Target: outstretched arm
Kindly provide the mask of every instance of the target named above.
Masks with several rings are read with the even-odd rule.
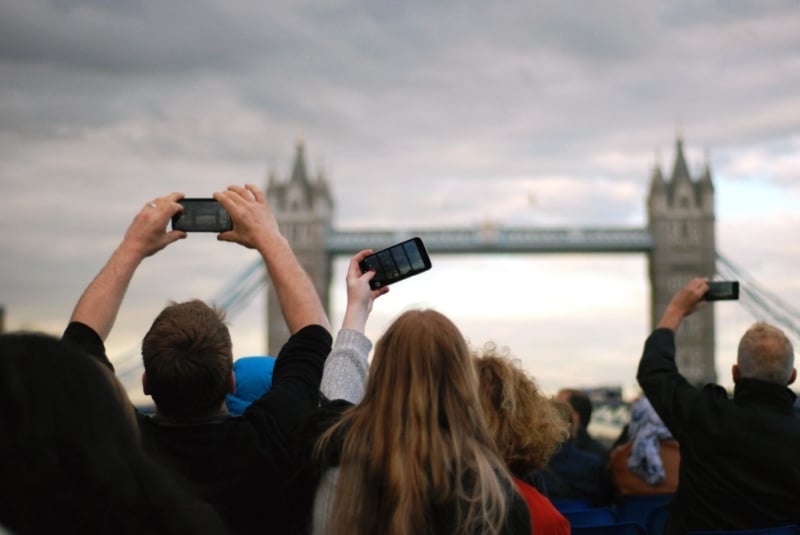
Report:
[[[704,294],[708,291],[708,282],[706,278],[697,277],[688,282],[686,286],[675,294],[666,308],[656,328],[665,328],[676,332],[683,319],[705,305],[703,298]]]
[[[172,216],[183,208],[176,202],[183,197],[183,193],[173,193],[146,204],[135,217],[127,230],[123,239],[104,266],[83,293],[72,313],[71,321],[83,323],[94,330],[102,340],[106,339],[111,330],[130,282],[136,269],[143,259],[154,254],[175,241],[187,237],[184,231],[166,231],[167,225]]]
[[[214,193],[214,197],[227,209],[233,222],[233,230],[218,234],[218,239],[238,243],[246,247],[258,250],[264,261],[281,307],[282,313],[291,334],[295,334],[304,327],[311,325],[321,325],[330,332],[330,325],[325,311],[315,287],[293,252],[288,242],[280,233],[277,222],[261,190],[249,184],[244,187],[230,186],[226,191]]]
[[[694,278],[673,296],[656,328],[646,340],[637,371],[637,379],[643,391],[655,410],[673,434],[680,440],[678,422],[692,413],[694,400],[698,391],[680,374],[675,361],[676,351],[675,334],[683,319],[705,305],[703,297],[708,288],[707,278]]]
[[[367,249],[358,253],[351,258],[346,278],[347,290],[347,305],[341,328],[338,334],[333,348],[325,363],[320,389],[323,396],[329,400],[342,399],[356,404],[363,398],[368,370],[368,355],[372,345],[364,333],[366,322],[371,311],[374,300],[389,291],[389,287],[385,286],[377,290],[370,290],[369,281],[374,277],[374,272],[361,273],[359,262],[373,251]]]

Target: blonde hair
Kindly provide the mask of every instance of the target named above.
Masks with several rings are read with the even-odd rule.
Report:
[[[501,455],[513,474],[523,476],[532,470],[544,467],[556,450],[569,436],[568,426],[549,398],[540,392],[534,380],[520,367],[519,362],[498,351],[494,343],[486,343],[481,352],[475,352],[475,360],[480,382],[480,397],[490,429]]]
[[[478,397],[478,378],[465,341],[455,325],[441,313],[431,310],[411,310],[400,315],[377,342],[363,400],[346,411],[341,419],[323,434],[315,448],[318,458],[333,436],[343,436],[336,494],[328,527],[331,534],[405,534],[435,531],[434,525],[443,518],[435,514],[443,506],[454,525],[443,527],[450,533],[500,533],[507,514],[506,494],[513,486],[489,434]]]
[[[790,341],[780,329],[761,321],[753,324],[743,335],[738,346],[737,362],[742,378],[753,378],[784,385],[788,384],[794,365],[794,358],[793,347]]]

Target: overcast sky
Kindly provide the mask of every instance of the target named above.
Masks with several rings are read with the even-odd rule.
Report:
[[[289,175],[296,141],[303,139],[311,173],[324,172],[335,196],[335,226],[344,229],[474,226],[490,220],[502,225],[559,226],[645,226],[645,197],[654,165],[671,172],[677,132],[681,132],[692,173],[710,164],[716,189],[718,250],[762,286],[790,303],[799,303],[800,222],[800,5],[795,0],[638,2],[314,1],[6,0],[0,4],[0,179],[3,189],[0,242],[0,301],[6,308],[6,329],[33,328],[59,334],[80,294],[105,261],[144,202],[173,190],[204,197],[231,184],[266,183],[267,174]],[[645,256],[572,256],[434,257],[434,270],[398,285],[376,304],[369,333],[375,339],[398,312],[410,306],[432,306],[450,315],[475,345],[491,339],[511,350],[548,391],[567,385],[634,384],[635,367],[650,327],[647,263]],[[152,319],[169,299],[210,298],[256,258],[254,252],[199,234],[147,259],[136,275],[107,347],[115,360],[135,352]],[[717,372],[727,385],[739,334],[755,319],[737,302],[717,306]],[[264,352],[263,299],[259,294],[245,312],[231,319],[237,356]],[[339,259],[334,276],[332,323],[342,320],[345,259]]]

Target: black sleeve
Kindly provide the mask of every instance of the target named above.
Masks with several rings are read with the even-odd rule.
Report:
[[[102,364],[106,366],[113,372],[114,368],[107,356],[103,341],[97,333],[90,327],[82,323],[72,321],[66,328],[62,336],[62,341],[95,358]]]
[[[313,411],[303,424],[295,432],[293,457],[288,466],[292,467],[281,495],[283,516],[273,521],[274,533],[310,534],[314,498],[318,484],[324,468],[339,465],[341,436],[334,437],[319,459],[315,459],[315,451],[317,442],[324,432],[341,418],[343,413],[353,405],[343,399],[325,403]]]
[[[332,339],[330,333],[320,325],[311,325],[300,330],[291,337],[280,351],[275,364],[271,388],[262,397],[251,404],[242,416],[253,426],[260,437],[271,444],[272,448],[287,445],[289,434],[301,424],[319,404],[319,389],[325,360],[331,349]]]
[[[680,440],[680,429],[679,422],[687,420],[691,415],[692,407],[699,391],[694,387],[679,373],[675,360],[676,349],[675,342],[675,334],[671,329],[655,329],[645,343],[643,354],[638,367],[637,379],[644,393],[657,413],[675,437]]]

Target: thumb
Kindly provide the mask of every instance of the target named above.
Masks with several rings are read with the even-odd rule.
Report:
[[[225,232],[220,232],[217,236],[217,240],[220,241],[225,241],[230,242],[235,241],[234,237],[234,231],[223,231]]]
[[[181,239],[185,239],[187,237],[187,233],[185,231],[177,230],[173,230],[166,233],[166,237],[167,239],[166,244],[169,244]]]

